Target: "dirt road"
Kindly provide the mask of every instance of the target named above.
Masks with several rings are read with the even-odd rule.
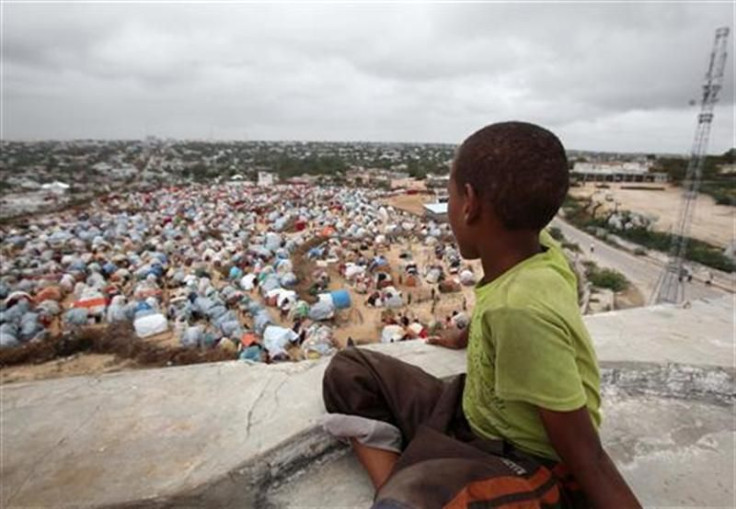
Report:
[[[583,186],[570,188],[570,194],[577,197],[586,198],[594,196],[594,200],[601,202],[604,210],[613,210],[618,202],[618,210],[628,210],[656,218],[654,225],[655,230],[668,232],[677,220],[682,197],[681,189],[666,185],[665,190],[623,189],[621,184],[609,184],[611,188],[596,188],[592,182]],[[690,236],[724,248],[734,242],[734,223],[736,219],[736,207],[715,204],[715,200],[707,195],[699,194],[690,232]]]
[[[552,224],[560,228],[564,236],[570,241],[577,243],[584,252],[581,256],[595,262],[600,266],[614,269],[624,274],[633,284],[639,288],[647,302],[652,294],[663,268],[661,264],[657,263],[646,257],[635,256],[625,251],[615,248],[576,228],[557,217]],[[686,283],[685,292],[685,299],[696,299],[711,298],[726,295],[724,291],[718,288],[706,285],[695,280],[690,283]],[[589,249],[593,245],[593,252]]]

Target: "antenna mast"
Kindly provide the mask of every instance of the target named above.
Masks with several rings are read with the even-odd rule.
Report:
[[[709,57],[709,62],[702,91],[701,109],[697,119],[697,126],[685,178],[682,185],[683,193],[677,222],[673,227],[668,262],[657,283],[653,296],[654,303],[680,303],[684,297],[684,288],[682,270],[687,248],[688,235],[690,230],[706,155],[710,131],[714,115],[713,110],[722,86],[727,54],[728,26],[716,29],[714,45]]]

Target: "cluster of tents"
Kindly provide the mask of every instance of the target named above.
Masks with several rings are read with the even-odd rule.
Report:
[[[0,226],[0,347],[10,348],[34,341],[44,341],[66,330],[129,321],[140,340],[170,334],[178,345],[187,348],[222,348],[239,357],[255,361],[295,358],[329,355],[335,350],[331,321],[335,314],[352,306],[351,293],[380,289],[388,308],[398,308],[406,304],[400,291],[390,284],[390,274],[381,270],[387,261],[369,251],[405,235],[412,235],[432,246],[449,231],[442,225],[424,223],[403,212],[378,204],[382,192],[331,187],[278,186],[263,190],[224,185],[198,185],[179,188],[164,188],[153,192],[106,196],[84,211],[72,210],[29,218],[19,223]],[[346,251],[361,243],[367,253],[365,260],[341,266],[347,287],[330,290],[326,268],[334,262],[342,262]],[[316,237],[321,241],[301,258],[300,248]],[[314,272],[299,272],[305,260],[314,265]],[[309,297],[297,289],[306,280]]]

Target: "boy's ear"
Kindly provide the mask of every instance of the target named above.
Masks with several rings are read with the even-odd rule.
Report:
[[[480,217],[481,211],[481,206],[479,197],[474,188],[467,182],[464,189],[466,197],[463,210],[464,218],[464,222],[468,225],[472,224]]]

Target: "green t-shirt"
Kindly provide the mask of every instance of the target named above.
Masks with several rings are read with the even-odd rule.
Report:
[[[538,412],[538,407],[556,411],[571,411],[586,406],[596,429],[600,424],[599,372],[591,340],[579,311],[576,278],[561,250],[545,230],[539,236],[545,251],[523,261],[492,281],[476,288],[476,302],[470,326],[467,353],[467,377],[463,397],[463,411],[474,432],[484,438],[504,438],[523,451],[553,459],[559,459],[548,439]]]

